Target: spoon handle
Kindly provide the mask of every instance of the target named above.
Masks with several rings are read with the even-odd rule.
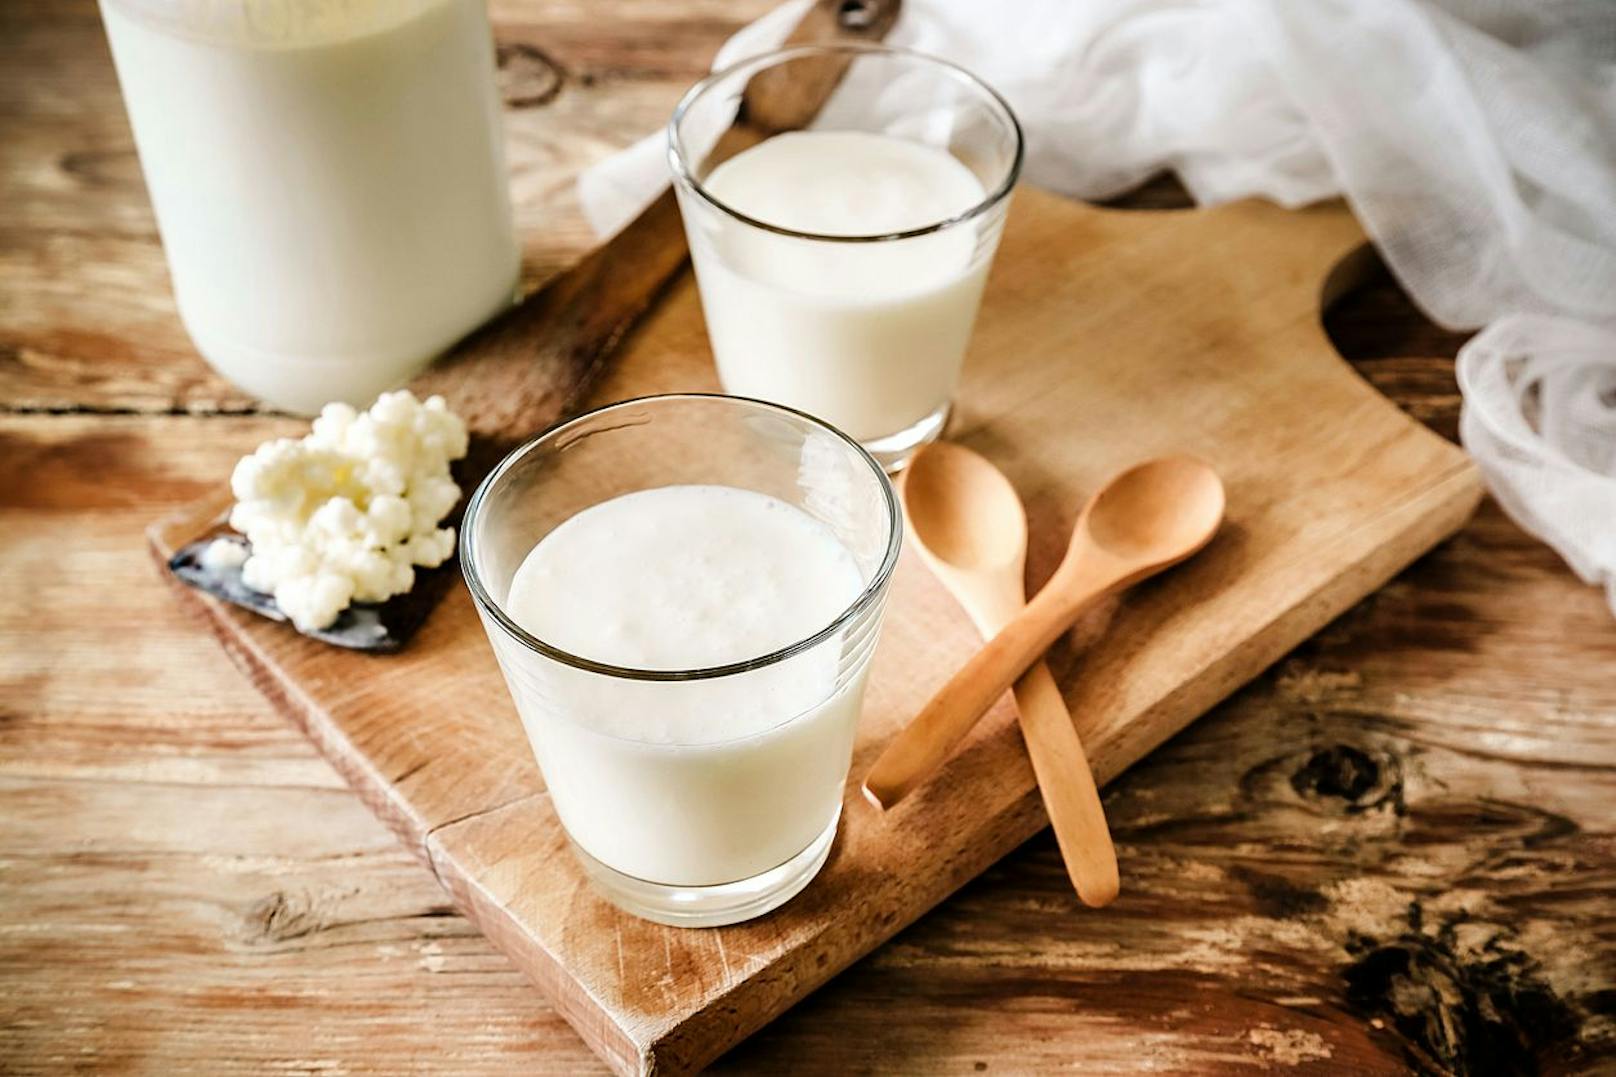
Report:
[[[944,761],[990,706],[1045,652],[1091,602],[1114,589],[1120,581],[1108,574],[1066,587],[1045,586],[1025,609],[967,662],[888,745],[865,778],[865,795],[883,809],[891,807]]]
[[[1046,664],[1038,661],[1013,687],[1021,726],[1041,794],[1073,886],[1084,904],[1101,908],[1114,900],[1119,892],[1119,873],[1115,852],[1094,778],[1082,745],[1058,687]]]

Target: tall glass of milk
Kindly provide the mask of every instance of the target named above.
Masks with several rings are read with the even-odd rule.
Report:
[[[669,156],[720,380],[726,392],[776,401],[808,412],[849,433],[889,469],[901,467],[916,448],[939,435],[945,422],[1022,159],[1022,133],[1008,105],[990,87],[955,65],[921,54],[874,45],[797,46],[742,62],[697,84],[680,103],[669,126]],[[753,80],[778,92],[797,82],[821,85],[826,65],[846,66],[841,83],[807,130],[781,131],[731,155],[733,136],[715,153],[721,134],[740,116],[740,131],[753,132],[742,97]]]
[[[217,371],[271,405],[306,414],[335,399],[361,406],[402,381],[514,298],[519,262],[506,177],[489,23],[481,0],[103,0],[100,6],[167,258],[179,311],[194,344]]]
[[[558,426],[509,455],[474,493],[461,532],[462,569],[545,780],[548,795],[586,875],[617,905],[647,919],[684,926],[712,926],[750,919],[776,907],[807,886],[824,862],[835,838],[865,684],[901,539],[901,512],[884,471],[857,443],[812,417],[772,404],[723,395],[656,396],[612,405]]]

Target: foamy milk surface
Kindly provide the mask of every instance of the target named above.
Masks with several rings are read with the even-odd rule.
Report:
[[[707,190],[722,203],[765,223],[795,231],[828,236],[879,236],[927,227],[962,213],[983,200],[984,190],[975,175],[951,154],[931,146],[894,137],[857,131],[800,131],[775,136],[721,164],[703,182]],[[959,274],[970,259],[974,240],[968,230],[916,238],[897,245],[735,245],[726,247],[740,269],[775,284],[822,296],[863,292],[870,299],[911,293]]]
[[[849,243],[782,236],[709,211],[692,231],[692,250],[721,380],[729,392],[776,401],[810,412],[865,442],[902,431],[946,405],[956,382],[990,262],[975,224],[963,223],[908,239]],[[954,218],[982,202],[986,191],[974,173],[944,149],[887,135],[852,131],[804,131],[777,135],[719,165],[702,184],[720,203],[768,225],[824,236],[882,236],[921,228]]]
[[[829,529],[792,505],[761,493],[718,485],[678,485],[635,492],[595,505],[562,523],[539,542],[514,575],[506,605],[508,613],[533,635],[570,654],[608,665],[660,671],[710,668],[758,658],[808,638],[834,621],[856,598],[864,584],[857,563]],[[657,683],[655,714],[633,717],[612,706],[576,714],[603,731],[640,739],[686,743],[758,732],[823,699],[833,686],[837,655],[833,647],[818,655],[804,655],[742,677],[673,688]]]

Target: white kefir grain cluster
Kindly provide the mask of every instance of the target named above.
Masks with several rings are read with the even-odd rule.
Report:
[[[466,425],[435,395],[422,404],[408,390],[383,394],[366,413],[340,403],[327,404],[305,438],[269,440],[238,463],[231,480],[236,502],[229,523],[248,538],[252,550],[241,568],[246,586],[273,595],[280,609],[303,631],[326,628],[353,602],[378,602],[410,590],[418,567],[438,567],[454,552],[454,530],[438,525],[460,499],[460,489],[450,475],[450,464],[468,451]]]

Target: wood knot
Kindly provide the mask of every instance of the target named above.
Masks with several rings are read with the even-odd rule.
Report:
[[[137,187],[142,183],[138,160],[134,150],[112,151],[77,151],[64,154],[59,163],[60,170],[86,187],[107,189]]]
[[[1395,754],[1374,747],[1337,743],[1307,748],[1267,760],[1248,771],[1240,783],[1247,793],[1264,801],[1289,803],[1319,814],[1335,816],[1357,816],[1389,809],[1391,816],[1400,817],[1406,815],[1403,768]]]
[[[1379,782],[1380,766],[1366,753],[1354,747],[1343,745],[1336,745],[1314,752],[1291,777],[1292,787],[1302,796],[1336,797],[1355,802]]]
[[[244,933],[247,942],[255,944],[278,943],[317,933],[327,926],[327,907],[332,902],[319,900],[306,893],[293,893],[277,890],[254,903],[245,914]]]
[[[496,50],[497,84],[502,100],[507,107],[514,109],[539,107],[547,104],[559,94],[567,76],[560,64],[539,48],[525,43],[500,44]]]
[[[1402,770],[1393,757],[1369,752],[1355,746],[1339,744],[1313,750],[1290,776],[1291,788],[1303,799],[1323,805],[1333,805],[1346,814],[1355,814],[1390,805],[1397,814],[1404,814]]]
[[[837,18],[840,25],[851,30],[863,30],[873,25],[878,14],[879,4],[873,0],[844,0],[837,7]]]
[[[1498,925],[1486,925],[1463,918],[1421,930],[1421,907],[1414,902],[1409,910],[1410,932],[1384,942],[1360,937],[1349,948],[1359,956],[1345,971],[1348,1000],[1360,1010],[1387,1018],[1401,1038],[1410,1061],[1423,1071],[1463,1074],[1539,1072],[1549,1060],[1575,1057],[1581,1023],[1576,1013],[1543,979],[1537,963]],[[1467,945],[1466,936],[1485,934],[1485,946]]]

